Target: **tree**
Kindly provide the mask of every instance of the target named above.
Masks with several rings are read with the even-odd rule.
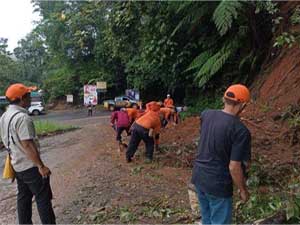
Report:
[[[42,19],[38,25],[39,35],[35,40],[41,40],[45,49],[47,60],[43,68],[43,75],[46,79],[43,83],[54,97],[70,93],[79,96],[82,86],[91,80],[105,80],[113,94],[123,93],[125,88],[135,88],[140,90],[144,99],[162,98],[166,92],[170,92],[181,101],[186,94],[200,87],[204,90],[222,89],[227,83],[238,82],[250,83],[262,63],[265,53],[271,39],[271,18],[263,8],[264,2],[224,1],[212,2],[143,2],[59,1],[34,1],[36,10],[40,12]],[[62,84],[67,87],[60,91],[52,86]],[[24,49],[28,49],[27,43],[23,42]],[[65,80],[70,81],[68,85],[64,84]],[[37,71],[32,68],[25,71]],[[258,4],[261,10],[257,10]],[[25,61],[30,61],[28,57]]]
[[[14,49],[14,54],[20,64],[22,68],[22,73],[21,77],[23,80],[27,80],[37,84],[41,83],[45,76],[44,71],[46,62],[48,58],[47,57],[46,47],[45,47],[43,38],[39,34],[37,29],[36,29],[27,35],[25,39],[21,39],[18,43],[18,47]]]

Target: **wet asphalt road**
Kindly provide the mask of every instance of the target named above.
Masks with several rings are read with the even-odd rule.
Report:
[[[92,118],[87,116],[87,110],[85,109],[78,109],[74,110],[69,110],[55,111],[51,111],[44,115],[34,116],[31,117],[35,120],[42,120],[55,122],[60,123],[65,123],[78,126],[80,127],[83,123],[84,125],[83,119],[90,118]],[[93,112],[93,117],[98,118],[105,117],[109,117],[111,113],[109,111],[97,110]],[[6,152],[4,149],[0,149],[0,173],[2,176],[2,171],[4,164],[4,160],[6,156]],[[0,180],[0,186],[2,183],[0,178]]]
[[[80,119],[88,118],[86,109],[75,109],[77,110],[72,110],[54,111],[50,111],[46,114],[45,115],[33,116],[31,117],[35,120],[45,120],[57,122],[64,121]],[[93,116],[97,117],[102,116],[109,116],[110,114],[110,112],[108,111],[100,110],[97,110],[93,111]]]
[[[41,154],[46,163],[50,165],[57,174],[61,174],[64,169],[59,169],[63,161],[69,162],[73,160],[74,156],[76,160],[79,154],[81,159],[84,151],[81,151],[83,145],[87,146],[90,142],[83,144],[79,141],[81,136],[82,141],[82,135],[86,135],[89,139],[93,140],[97,137],[99,124],[105,127],[109,127],[109,120],[110,112],[97,110],[92,117],[87,117],[87,109],[77,109],[75,110],[53,111],[48,112],[46,115],[36,116],[31,117],[35,120],[42,120],[49,121],[61,124],[61,123],[73,125],[82,128],[76,131],[50,137],[47,137],[40,139],[41,149]],[[0,224],[5,223],[16,223],[16,192],[17,194],[16,183],[11,184],[9,180],[0,179],[0,210],[6,213],[5,218],[0,214]],[[7,153],[0,150],[0,174],[2,175],[4,164],[4,160]],[[61,155],[61,151],[70,152],[63,155]]]

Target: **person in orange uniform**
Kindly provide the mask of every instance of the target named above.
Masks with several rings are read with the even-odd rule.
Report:
[[[139,113],[137,109],[133,108],[128,108],[124,109],[126,110],[129,117],[129,121],[131,126],[135,120],[136,120],[138,116],[138,112]]]
[[[144,115],[135,121],[135,122],[132,127],[132,134],[126,154],[126,159],[128,163],[132,161],[132,157],[133,157],[138,147],[141,140],[143,140],[146,146],[146,161],[144,161],[148,163],[152,162],[153,158],[154,146],[154,137],[158,137],[161,127],[161,122],[159,114],[160,106],[157,102],[150,102],[149,104],[148,102],[148,107],[149,111]]]
[[[173,109],[165,107],[161,108],[160,109],[160,113],[162,116],[162,122],[164,128],[168,123],[170,121],[172,114],[173,116],[174,111]]]
[[[174,108],[174,102],[170,95],[171,94],[167,94],[167,97],[164,101],[164,107],[170,108]]]
[[[164,101],[164,107],[168,108],[173,109],[172,117],[173,119],[174,124],[177,124],[179,119],[178,120],[178,116],[176,108],[174,104],[174,102],[170,95],[171,94],[168,94],[166,99]]]

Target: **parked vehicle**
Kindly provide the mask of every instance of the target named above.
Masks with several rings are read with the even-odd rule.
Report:
[[[40,93],[36,92],[32,92],[31,95],[31,100],[32,98],[31,105],[28,109],[30,115],[38,115],[43,114],[46,112],[45,109],[42,99],[42,95]],[[9,103],[7,100],[5,96],[0,96],[0,117],[5,111],[5,110]]]
[[[39,115],[44,114],[46,113],[45,108],[42,102],[31,102],[31,106],[28,109],[29,114],[32,115],[36,116]]]
[[[7,106],[9,104],[5,96],[0,96],[0,116],[4,113]]]
[[[108,110],[113,111],[117,109],[124,108],[138,108],[140,101],[138,101],[134,99],[127,96],[121,96],[117,97],[113,100],[107,100],[103,102],[104,106],[104,108]]]

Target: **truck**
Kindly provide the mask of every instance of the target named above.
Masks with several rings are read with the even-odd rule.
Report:
[[[141,103],[141,102],[134,99],[128,96],[124,96],[126,95],[122,96],[115,97],[115,99],[113,100],[106,100],[103,102],[104,106],[104,108],[110,111],[113,111],[117,109],[124,108],[138,108],[138,107]]]

